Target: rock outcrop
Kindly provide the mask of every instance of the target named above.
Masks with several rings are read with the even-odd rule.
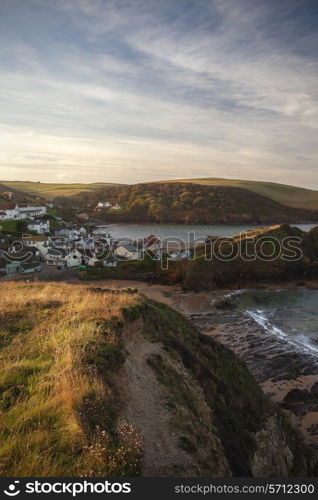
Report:
[[[144,300],[137,315],[126,329],[123,339],[126,358],[120,372],[121,391],[123,395],[122,415],[139,430],[145,446],[143,473],[147,475],[212,476],[298,476],[315,474],[316,459],[313,451],[306,446],[291,413],[281,409],[265,397],[243,362],[230,351],[209,337],[202,334],[182,316],[164,305]]]

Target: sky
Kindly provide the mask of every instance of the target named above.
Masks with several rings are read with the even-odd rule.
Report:
[[[29,180],[45,182],[112,182],[129,183],[178,178],[217,177],[272,181],[318,189],[318,1],[308,0],[0,0],[0,180]]]

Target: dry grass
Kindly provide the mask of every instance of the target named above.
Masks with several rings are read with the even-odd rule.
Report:
[[[124,440],[116,429],[112,393],[106,382],[108,372],[116,366],[120,351],[120,334],[121,308],[134,305],[139,301],[138,296],[127,292],[113,293],[97,293],[82,286],[52,283],[37,284],[5,283],[0,298],[1,331],[0,335],[0,475],[12,476],[99,475],[137,473],[140,449],[125,446]],[[99,436],[108,442],[107,449],[102,457],[91,452],[98,446]],[[119,460],[118,450],[124,450],[125,461]]]
[[[29,194],[35,195],[42,196],[48,199],[53,199],[59,196],[72,196],[77,194],[81,192],[91,191],[107,186],[112,185],[112,183],[102,183],[86,184],[76,183],[72,184],[52,183],[41,183],[25,181],[1,181],[3,185],[7,186],[8,188],[23,192]]]

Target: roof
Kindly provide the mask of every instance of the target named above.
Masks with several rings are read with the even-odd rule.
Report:
[[[40,263],[38,262],[28,262],[26,263],[22,263],[21,266],[24,270],[29,269],[36,268],[40,267]]]
[[[27,225],[41,224],[45,224],[49,221],[48,220],[44,220],[45,219],[41,220],[34,220],[28,223],[30,224]]]
[[[145,238],[145,241],[149,241],[155,238],[158,238],[153,234],[151,234]]]
[[[119,247],[122,247],[131,252],[137,252],[138,250],[138,248],[132,244],[121,244],[123,245],[119,245]]]
[[[60,248],[60,247],[58,248],[49,248],[47,252],[47,256],[52,255],[60,256],[65,257],[67,254],[66,250],[64,248]]]
[[[160,242],[159,238],[154,235],[149,235],[148,237],[144,239],[144,243],[146,247],[156,244]]]
[[[21,208],[31,211],[44,209],[42,208],[45,208],[45,206],[31,205],[33,206],[22,204],[17,207],[19,208]]]
[[[31,260],[33,261],[35,256],[34,256],[33,252],[31,252],[27,250],[23,251],[17,252],[5,252],[1,255],[6,261],[8,263],[13,262],[17,262],[21,263],[23,262],[27,262]]]
[[[8,202],[4,203],[1,203],[0,206],[0,210],[14,210],[16,206],[16,203]]]

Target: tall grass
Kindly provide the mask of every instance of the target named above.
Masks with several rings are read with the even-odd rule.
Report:
[[[118,428],[116,421],[116,406],[108,380],[111,372],[119,366],[121,358],[120,342],[122,319],[120,309],[138,303],[138,296],[125,292],[112,292],[98,293],[83,286],[53,283],[37,284],[7,283],[1,286],[0,308],[0,476],[111,475],[138,474],[141,452],[140,442],[131,429],[124,431],[125,424]]]

